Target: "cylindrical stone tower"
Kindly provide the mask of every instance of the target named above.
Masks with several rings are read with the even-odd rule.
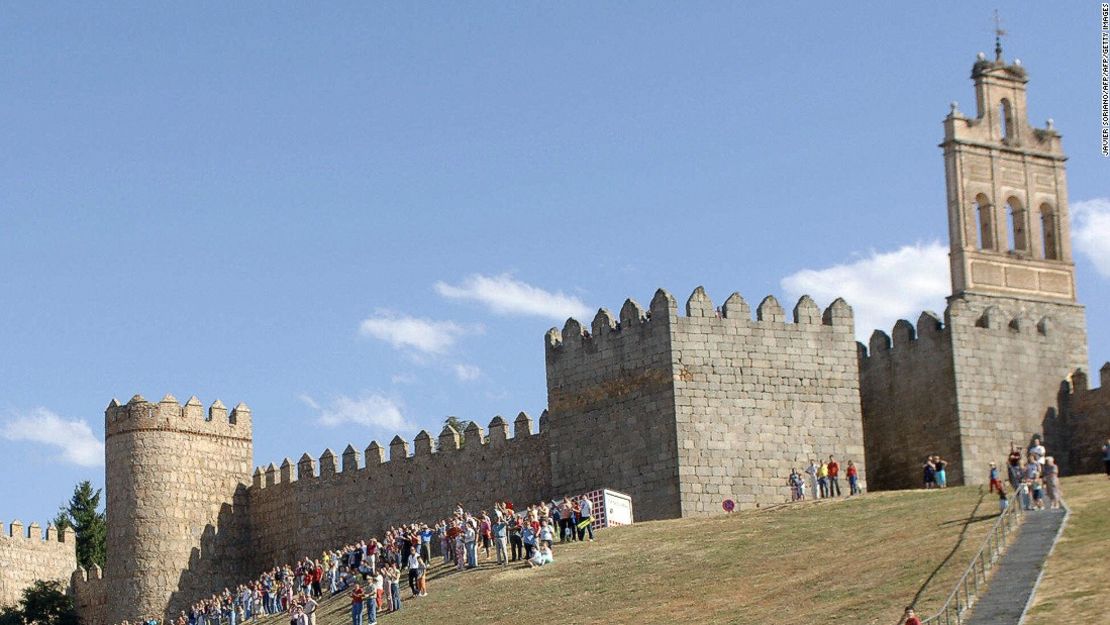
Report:
[[[107,514],[108,522],[106,579],[108,591],[107,622],[112,623],[149,616],[170,617],[193,601],[244,578],[243,564],[249,538],[248,487],[252,460],[252,430],[250,410],[242,403],[230,412],[217,400],[206,413],[195,396],[182,406],[169,394],[156,405],[136,395],[124,406],[113,400],[105,412]]]

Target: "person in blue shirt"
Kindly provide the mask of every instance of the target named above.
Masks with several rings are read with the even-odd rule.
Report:
[[[501,513],[497,511],[496,519],[492,526],[492,532],[495,544],[497,557],[497,563],[500,565],[508,565],[507,543],[508,529]]]

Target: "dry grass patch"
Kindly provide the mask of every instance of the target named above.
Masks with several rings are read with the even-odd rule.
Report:
[[[601,532],[595,544],[555,545],[555,564],[541,569],[515,568],[506,570],[484,561],[478,570],[450,574],[440,566],[429,584],[429,597],[406,601],[401,613],[380,616],[382,625],[482,624],[501,625],[550,620],[564,625],[589,623],[636,624],[661,622],[806,625],[813,622],[894,625],[906,604],[920,592],[918,605],[926,614],[941,603],[979,546],[997,513],[997,500],[974,488],[870,494],[848,500],[811,502],[710,518],[651,522]],[[319,625],[346,625],[350,622],[348,600],[341,596],[323,603]]]
[[[1104,474],[1066,478],[1062,482],[1065,501],[1072,511],[1061,539],[1046,565],[1043,578],[1027,621],[1027,625],[1045,625],[1063,623],[1104,623],[1110,610],[1110,511],[1110,482]]]

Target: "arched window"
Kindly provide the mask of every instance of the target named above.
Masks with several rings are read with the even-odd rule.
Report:
[[[1018,198],[1010,197],[1007,202],[1008,232],[1008,237],[1009,249],[1013,251],[1028,251],[1029,247],[1026,235],[1025,218],[1025,212]]]
[[[974,209],[974,213],[976,224],[977,247],[980,249],[995,249],[993,234],[993,222],[991,218],[992,207],[987,197],[983,194],[979,194],[976,198]]]
[[[1056,221],[1055,214],[1052,206],[1047,203],[1043,203],[1040,208],[1040,214],[1042,234],[1042,246],[1043,258],[1048,259],[1059,259],[1057,242]]]
[[[1004,98],[1000,100],[999,111],[999,120],[1002,140],[1010,139],[1013,131],[1013,116],[1012,105],[1008,99]]]

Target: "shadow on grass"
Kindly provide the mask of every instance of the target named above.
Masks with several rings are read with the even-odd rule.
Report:
[[[955,555],[964,542],[968,531],[974,523],[995,517],[997,515],[990,515],[976,516],[985,499],[986,495],[980,486],[978,499],[967,519],[946,522],[939,525],[943,526],[956,523],[963,523],[962,528],[955,544],[946,556],[929,575],[918,590],[910,604],[911,607],[916,605],[933,580]]]

